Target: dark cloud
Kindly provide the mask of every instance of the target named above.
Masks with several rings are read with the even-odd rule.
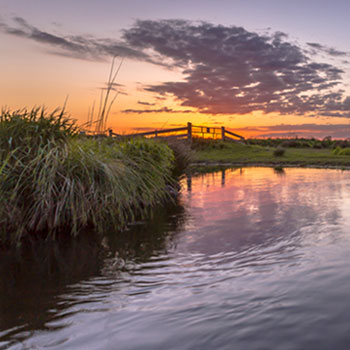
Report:
[[[292,124],[282,124],[278,125],[266,126],[254,127],[255,131],[262,131],[266,130],[273,131],[297,130],[302,131],[326,131],[326,132],[343,130],[346,129],[350,132],[350,124],[315,124],[309,123],[307,124],[302,124],[298,125]],[[249,127],[243,129],[249,130]]]
[[[110,56],[127,57],[177,69],[182,73],[183,81],[172,81],[144,87],[146,91],[155,94],[155,98],[174,97],[183,107],[190,107],[201,113],[210,114],[248,114],[255,111],[280,114],[345,117],[349,117],[350,109],[349,97],[344,96],[344,91],[339,89],[344,71],[332,64],[316,62],[302,47],[289,41],[285,33],[260,34],[248,31],[242,27],[215,25],[205,22],[195,22],[180,20],[138,21],[130,28],[123,31],[121,39],[102,38],[86,35],[61,35],[49,33],[30,24],[20,17],[15,17],[10,24],[4,22],[0,23],[0,30],[5,33],[29,39],[46,45],[51,53],[83,59],[100,60]],[[322,51],[330,57],[342,57],[349,54],[317,43],[308,43],[310,50]],[[164,107],[159,109],[141,110],[126,110],[125,113],[185,113]]]
[[[171,124],[165,123],[160,129],[158,126],[158,128],[154,126],[155,127],[136,127],[130,129],[133,130],[134,133],[140,132],[144,132],[157,130],[161,130],[165,128],[166,129],[170,127],[176,128],[177,127],[184,127],[184,124]],[[153,124],[155,124],[154,122]]]
[[[254,111],[273,112],[283,114],[304,115],[310,113],[337,113],[347,115],[344,111],[350,111],[342,91],[334,92],[334,88],[340,84],[344,71],[330,64],[315,62],[297,45],[286,41],[287,37],[284,33],[265,34],[261,35],[248,31],[241,27],[215,25],[204,22],[196,23],[180,20],[164,20],[160,21],[139,21],[130,29],[125,31],[123,36],[126,43],[136,49],[154,52],[170,64],[182,69],[184,81],[171,81],[146,87],[146,90],[162,96],[173,96],[184,106],[196,108],[199,112],[209,114],[246,114]],[[330,55],[341,52],[329,51]]]
[[[47,45],[50,53],[58,55],[89,60],[102,60],[109,56],[129,57],[130,58],[148,61],[152,62],[152,59],[146,54],[137,49],[136,50],[126,45],[122,41],[106,38],[99,38],[89,35],[56,35],[43,30],[41,30],[30,24],[24,19],[20,17],[14,17],[11,23],[0,22],[0,30],[8,34],[32,40],[39,43]]]
[[[135,133],[140,132],[144,132],[153,131],[156,129],[153,127],[134,127],[136,128],[131,128],[131,131],[132,129]]]
[[[344,51],[337,50],[331,47],[328,47],[324,45],[322,45],[318,43],[308,43],[306,44],[312,48],[325,53],[331,56],[349,56],[349,53]]]
[[[153,109],[126,109],[121,112],[124,113],[132,113],[139,114],[158,113],[185,113],[185,114],[195,112],[192,110],[176,110],[171,108],[165,107],[161,107],[163,108]]]
[[[125,85],[119,83],[113,82],[115,83],[108,83],[108,82],[103,85],[103,86],[98,89],[103,90],[108,90],[116,92],[119,94],[125,95],[129,95],[125,92]]]
[[[279,125],[265,126],[251,127],[239,128],[235,129],[236,132],[241,133],[253,133],[260,137],[295,137],[296,135],[300,136],[309,137],[315,137],[322,138],[326,136],[331,136],[335,138],[350,138],[350,124],[328,124],[324,125],[316,124],[303,124],[299,125],[287,124],[281,124]]]
[[[143,101],[138,101],[137,103],[141,105],[150,106],[154,106],[155,104],[156,103],[152,103]]]

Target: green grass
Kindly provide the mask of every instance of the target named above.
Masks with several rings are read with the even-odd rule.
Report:
[[[303,138],[278,138],[256,139],[249,139],[245,140],[246,144],[253,145],[257,145],[265,147],[277,147],[279,146],[283,148],[313,148],[317,149],[326,148],[330,148],[335,149],[333,148],[339,147],[343,148],[350,147],[350,140],[334,140],[329,136],[321,140],[312,138],[311,139]]]
[[[175,159],[174,152],[164,143],[143,139],[120,142],[107,138],[96,139],[79,136],[73,122],[61,112],[47,114],[39,109],[33,111],[3,112],[0,118],[0,243],[8,242],[17,243],[30,234],[40,234],[54,239],[58,234],[69,234],[75,236],[82,232],[88,227],[93,227],[98,232],[104,232],[108,225],[121,230],[132,220],[147,215],[150,209],[170,196],[170,189],[177,185],[174,177]]]
[[[339,154],[335,154],[331,149],[301,148],[286,148],[283,156],[274,156],[275,147],[267,147],[230,142],[209,142],[204,146],[198,147],[195,140],[193,148],[195,149],[194,162],[207,163],[229,163],[233,165],[269,165],[273,166],[278,165],[315,166],[350,166],[350,156],[346,154],[349,151],[342,150]]]

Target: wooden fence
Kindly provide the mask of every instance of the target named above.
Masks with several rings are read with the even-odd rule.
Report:
[[[185,139],[189,140],[191,142],[193,137],[197,137],[227,140],[235,141],[244,140],[244,137],[226,129],[225,127],[214,127],[200,126],[194,125],[189,122],[186,127],[156,130],[146,132],[129,134],[125,135],[116,134],[111,130],[109,130],[109,136],[114,137],[121,137],[125,138],[142,137],[156,138],[160,137],[164,138]]]

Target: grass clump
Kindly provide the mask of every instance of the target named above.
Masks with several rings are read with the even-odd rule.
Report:
[[[30,111],[23,110],[12,112],[7,110],[3,110],[0,115],[0,146],[1,152],[9,152],[15,149],[22,151],[22,154],[30,150],[34,152],[51,141],[58,143],[64,142],[70,137],[77,135],[78,129],[74,122],[66,116],[64,110],[56,110],[49,114],[43,109],[37,108]]]
[[[173,152],[175,159],[175,166],[173,169],[173,173],[176,178],[180,177],[180,175],[184,174],[189,167],[194,158],[194,151],[192,150],[190,145],[186,141],[182,140],[166,140],[166,143]]]
[[[349,156],[350,154],[350,148],[345,148],[341,149],[337,152],[339,153],[334,153],[340,155]]]
[[[206,138],[208,139],[197,137],[193,137],[192,140],[192,147],[193,149],[199,151],[197,150],[217,149],[222,149],[227,148],[227,143],[219,139],[214,139]]]
[[[335,155],[339,155],[342,150],[342,148],[338,146],[337,147],[333,149],[332,153]]]
[[[285,149],[281,148],[282,147],[278,147],[273,151],[273,155],[277,157],[279,157],[284,156],[285,152]]]
[[[151,207],[168,196],[168,189],[174,182],[172,175],[174,163],[174,154],[167,145],[149,140],[135,140],[123,142],[116,142],[109,139],[94,139],[77,136],[77,127],[61,112],[48,115],[42,110],[27,112],[3,113],[0,119],[1,150],[0,155],[0,242],[19,242],[25,235],[42,233],[47,237],[53,237],[64,232],[75,236],[88,226],[92,226],[99,232],[104,231],[107,222],[118,228],[124,228],[126,224],[138,216],[144,216]]]

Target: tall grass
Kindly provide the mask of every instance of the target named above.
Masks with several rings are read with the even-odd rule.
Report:
[[[52,140],[56,142],[65,142],[67,138],[78,134],[78,129],[73,120],[67,117],[64,109],[57,109],[50,113],[46,113],[45,108],[35,108],[29,111],[25,109],[12,112],[8,110],[2,110],[0,114],[0,152],[8,152],[17,149],[23,153],[29,150],[34,151]]]
[[[119,94],[119,90],[114,87],[117,85],[115,82],[121,68],[123,62],[123,58],[116,68],[115,61],[116,57],[113,57],[109,74],[109,77],[105,88],[101,88],[100,100],[97,114],[96,119],[94,114],[95,110],[95,101],[88,113],[87,122],[81,126],[85,132],[92,132],[93,125],[95,127],[94,134],[104,134],[107,130],[107,121],[112,107],[115,101]],[[115,92],[113,97],[111,96],[113,92]]]
[[[185,173],[189,167],[194,158],[194,152],[188,142],[181,140],[173,140],[169,139],[165,142],[173,152],[175,159],[173,171],[173,175],[177,178],[181,177]]]
[[[149,140],[136,140],[118,143],[109,139],[94,139],[78,136],[76,126],[61,112],[57,112],[47,115],[45,111],[36,109],[30,112],[3,112],[0,119],[0,137],[1,141],[0,164],[0,227],[1,241],[19,242],[25,236],[32,233],[41,233],[48,237],[53,237],[64,232],[76,235],[83,231],[85,227],[92,226],[100,233],[109,224],[121,229],[137,216],[144,216],[150,208],[168,196],[168,187],[173,184],[172,169],[174,165],[174,154],[167,145]]]

